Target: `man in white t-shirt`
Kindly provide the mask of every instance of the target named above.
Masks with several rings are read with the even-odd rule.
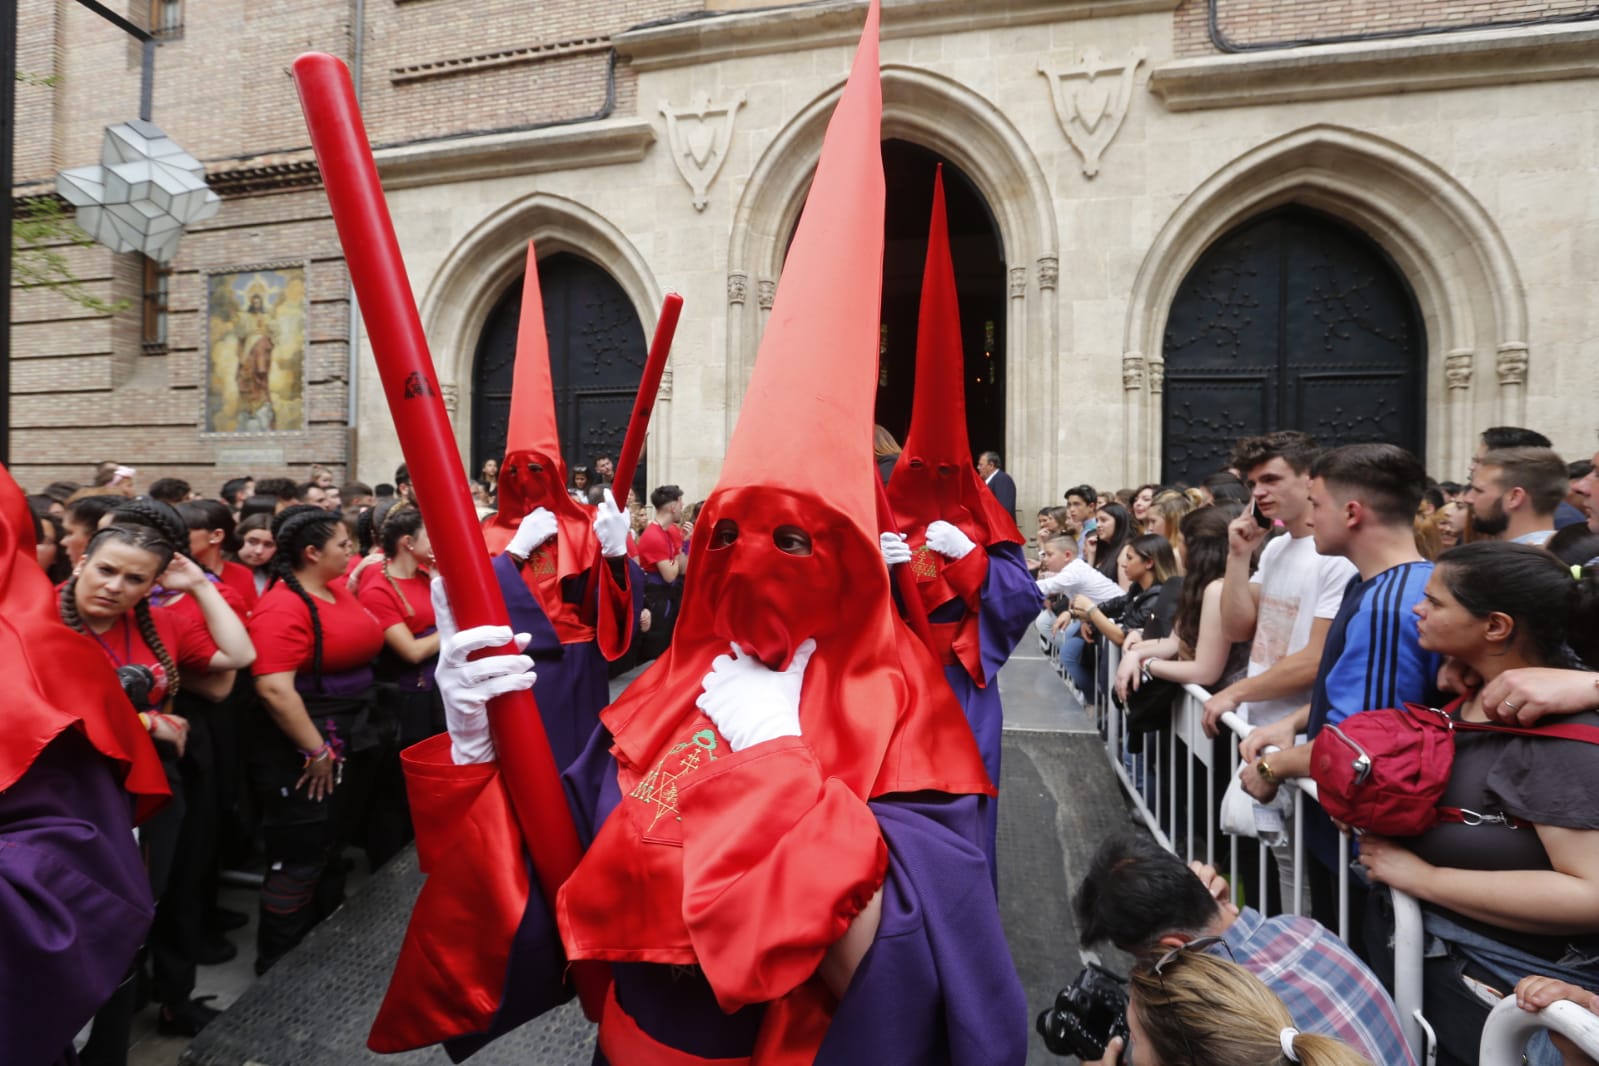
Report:
[[[1281,431],[1242,440],[1235,446],[1232,465],[1242,474],[1252,493],[1252,507],[1229,525],[1229,553],[1222,593],[1222,626],[1228,642],[1252,641],[1247,676],[1213,695],[1205,704],[1203,724],[1208,735],[1218,734],[1221,714],[1233,711],[1257,727],[1286,717],[1309,702],[1325,639],[1340,606],[1346,586],[1357,570],[1346,558],[1318,554],[1310,528],[1310,466],[1318,451],[1311,437],[1296,431]],[[1255,519],[1256,510],[1285,531],[1264,546],[1256,573],[1250,574],[1251,557],[1267,531]],[[1291,846],[1273,847],[1285,884],[1291,873]]]
[[[1068,603],[1079,595],[1085,595],[1097,605],[1122,595],[1124,591],[1117,583],[1080,558],[1073,558],[1056,573],[1047,573],[1037,581],[1039,591],[1046,596],[1064,595]],[[1080,636],[1081,623],[1072,619],[1070,614],[1063,614],[1054,620],[1052,631],[1053,646],[1060,650],[1060,661],[1067,677],[1085,703],[1093,699],[1095,680],[1092,662],[1084,659],[1085,643]]]

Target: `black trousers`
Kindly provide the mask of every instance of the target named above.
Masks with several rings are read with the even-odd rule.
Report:
[[[175,711],[190,722],[185,754],[177,763],[184,803],[163,891],[158,894],[156,917],[149,940],[154,997],[163,1004],[174,1006],[188,1001],[196,984],[196,959],[206,935],[206,913],[214,904],[217,881],[218,784],[212,729],[212,706],[197,698],[186,700],[180,697]]]
[[[370,868],[378,869],[414,838],[400,756],[405,748],[444,731],[445,723],[442,701],[436,690],[384,684],[378,688],[378,714],[384,725],[380,730],[385,739],[375,754],[373,784],[358,842],[366,853]]]

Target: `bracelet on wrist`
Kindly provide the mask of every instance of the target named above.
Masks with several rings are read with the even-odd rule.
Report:
[[[1273,771],[1265,757],[1261,757],[1256,764],[1256,771],[1258,776],[1269,785],[1275,786],[1280,784],[1280,780],[1277,774]]]

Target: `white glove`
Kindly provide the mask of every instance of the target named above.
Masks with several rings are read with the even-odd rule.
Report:
[[[961,559],[975,548],[976,544],[957,527],[945,521],[939,520],[929,524],[926,533],[926,542],[928,547],[942,555],[953,560]]]
[[[519,558],[527,559],[544,543],[556,536],[557,530],[557,522],[552,512],[543,507],[537,507],[523,519],[506,550]]]
[[[531,688],[536,680],[532,660],[525,655],[499,655],[468,662],[469,656],[479,649],[502,646],[512,640],[513,634],[508,626],[481,626],[459,632],[442,578],[435,576],[430,587],[441,644],[434,677],[443,702],[452,743],[452,759],[456,765],[490,762],[496,758],[485,707],[494,697]],[[531,639],[528,634],[515,634],[517,649],[525,648]]]
[[[886,565],[891,566],[910,562],[911,552],[907,544],[905,535],[893,532],[882,532],[880,536],[880,548]]]
[[[630,526],[629,518],[620,512],[610,489],[605,489],[604,500],[598,507],[593,527],[601,546],[602,554],[607,558],[615,558],[626,554],[626,541]]]
[[[800,735],[799,704],[804,670],[816,646],[814,639],[807,639],[798,646],[788,669],[775,672],[733,645],[731,655],[717,656],[703,682],[703,691],[695,704],[710,718],[735,753],[765,740]]]

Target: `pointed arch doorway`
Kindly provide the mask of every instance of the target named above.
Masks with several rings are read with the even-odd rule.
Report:
[[[968,176],[944,156],[907,140],[887,139],[881,144],[887,196],[876,420],[903,443],[908,432],[913,405],[918,322],[935,172],[942,162],[951,253],[955,269],[965,364],[967,432],[975,457],[987,449],[1004,454],[1006,435],[1006,266],[999,230],[989,204]]]
[[[621,447],[641,378],[647,350],[644,330],[631,300],[617,281],[601,267],[577,254],[561,252],[539,259],[538,268],[548,338],[557,427],[564,461],[569,473],[577,466],[588,466],[601,454],[615,458]],[[523,275],[517,274],[488,315],[479,336],[473,367],[472,416],[472,468],[475,473],[489,457],[501,461],[505,448],[523,284]],[[641,458],[633,487],[648,485],[646,459]]]

